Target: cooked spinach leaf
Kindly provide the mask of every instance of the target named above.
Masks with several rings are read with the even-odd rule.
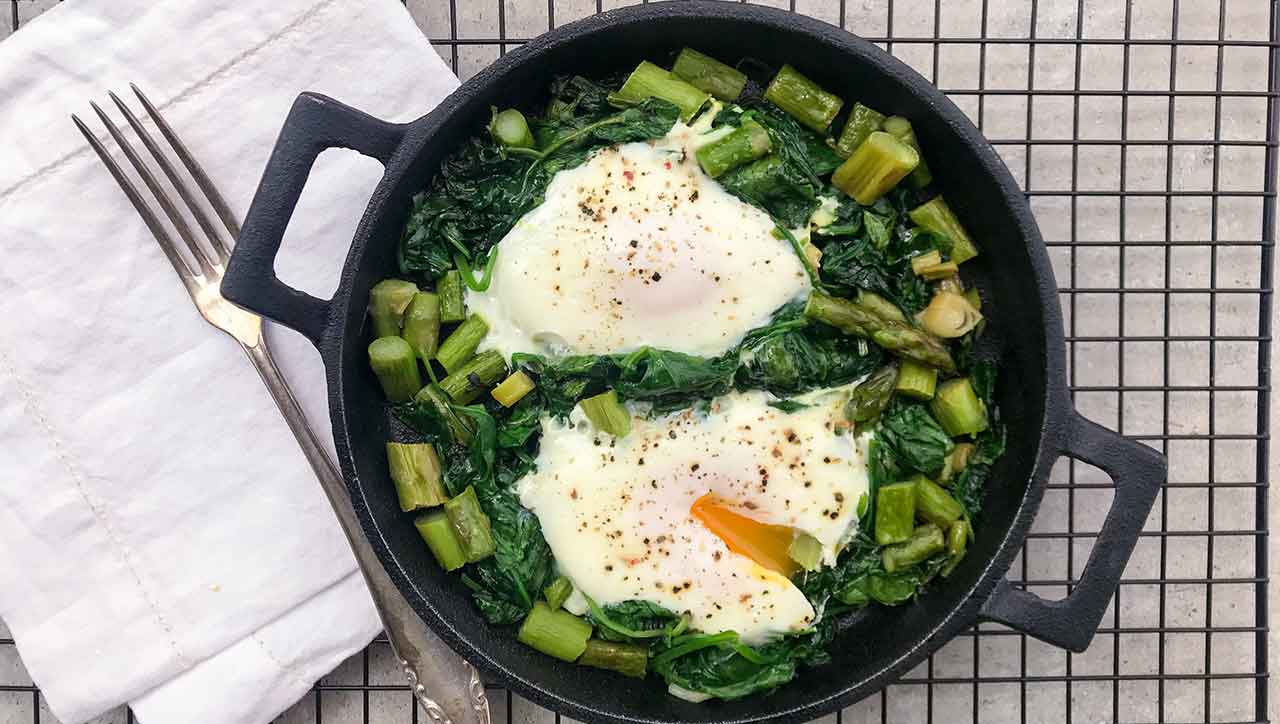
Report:
[[[887,454],[891,455],[898,468],[904,471],[916,471],[932,475],[940,470],[947,455],[954,446],[951,439],[929,412],[926,405],[895,400],[882,416],[876,435],[878,441]]]

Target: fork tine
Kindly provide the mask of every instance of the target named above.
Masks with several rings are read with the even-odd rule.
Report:
[[[73,114],[71,118],[109,171],[144,221],[188,290],[194,295],[196,291],[193,272],[185,260],[178,254],[176,244],[152,209],[145,201],[137,188],[111,156],[104,146],[81,119]]]
[[[214,279],[217,275],[212,263],[207,254],[196,241],[190,228],[164,190],[124,136],[112,121],[96,102],[90,102],[91,106],[141,178],[186,244],[190,252],[196,259],[204,275]]]
[[[156,108],[137,86],[131,82],[130,86],[160,130],[172,147],[223,222],[231,236],[233,242],[239,238],[240,226],[234,214],[209,177]]]
[[[154,158],[188,208],[207,237],[210,245],[221,262],[225,263],[229,257],[229,253],[222,241],[219,232],[210,216],[200,204],[196,202],[186,181],[181,178],[163,150],[158,145],[132,112],[115,93],[109,91],[108,95],[122,113],[133,130]]]

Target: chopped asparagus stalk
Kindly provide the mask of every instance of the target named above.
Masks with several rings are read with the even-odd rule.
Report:
[[[849,158],[853,153],[871,133],[881,130],[881,125],[886,116],[860,103],[856,103],[850,113],[840,137],[835,145],[835,150],[842,158]]]
[[[924,561],[946,549],[946,540],[942,529],[930,522],[916,528],[906,541],[886,547],[882,554],[882,560],[886,571],[892,573]]]
[[[534,139],[524,115],[518,109],[510,108],[500,111],[493,107],[489,130],[494,141],[503,146],[511,148],[532,148],[534,144]]]
[[[882,131],[876,131],[871,134],[833,174],[832,183],[865,207],[871,205],[915,168],[919,162],[919,154],[908,145],[891,135]]]
[[[491,396],[504,407],[512,407],[531,391],[535,388],[535,383],[525,372],[517,370],[491,391]]]
[[[442,482],[440,462],[433,446],[427,443],[404,444],[388,442],[386,446],[390,473],[398,494],[401,510],[406,512],[443,504],[448,498]]]
[[[465,307],[463,295],[463,283],[460,272],[456,270],[450,270],[444,274],[438,282],[436,292],[438,296],[441,323],[451,323],[464,321],[465,315]]]
[[[946,457],[939,478],[944,483],[948,483],[966,467],[970,457],[976,450],[976,446],[971,443],[957,443],[951,452]]]
[[[813,536],[797,530],[788,551],[789,557],[807,571],[813,571],[818,569],[822,562],[822,544]]]
[[[672,73],[648,61],[642,61],[626,80],[623,85],[610,99],[623,103],[637,103],[649,97],[654,97],[669,101],[681,110],[682,121],[689,122],[707,102],[711,98],[708,93],[683,80]]]
[[[671,72],[681,79],[721,100],[733,102],[740,96],[746,84],[747,78],[745,74],[722,62],[690,48],[685,47],[677,56]]]
[[[978,398],[968,378],[955,378],[941,384],[930,406],[931,411],[946,432],[951,436],[970,435],[986,430],[988,425],[986,408],[982,401]]]
[[[435,510],[417,517],[413,523],[428,546],[439,565],[447,571],[453,571],[463,566],[467,561],[460,541],[444,510]]]
[[[964,512],[963,507],[946,490],[923,475],[917,475],[912,479],[916,487],[916,516],[924,521],[932,523],[944,529],[948,527],[960,518]]]
[[[934,395],[938,377],[937,370],[910,360],[904,360],[899,371],[895,386],[896,390],[905,396],[922,400],[930,400]]]
[[[894,392],[899,371],[896,365],[888,364],[875,371],[855,387],[850,394],[850,400],[846,405],[845,416],[850,422],[863,423],[877,419],[887,407]]]
[[[973,309],[980,312],[982,307],[982,302],[979,290],[975,287],[971,287],[963,293],[965,298]]]
[[[908,320],[906,316],[898,306],[881,295],[865,290],[859,290],[856,299],[857,304],[870,310],[883,319],[904,323]]]
[[[439,341],[440,315],[438,297],[430,292],[417,292],[405,312],[401,335],[411,346],[418,357],[424,364],[429,362],[436,353]]]
[[[954,339],[969,333],[982,319],[982,315],[970,305],[964,295],[951,292],[940,291],[935,293],[928,306],[921,311],[918,318],[923,328],[933,335],[945,339]]]
[[[705,172],[713,178],[717,178],[730,169],[759,158],[767,154],[771,147],[770,137],[766,129],[755,121],[747,119],[736,129],[727,135],[698,149],[696,153],[697,160]]]
[[[519,629],[517,636],[519,641],[541,652],[568,662],[574,662],[583,654],[592,631],[591,624],[563,610],[551,610],[544,601],[536,601]]]
[[[912,222],[925,229],[950,241],[951,245],[949,256],[955,263],[960,264],[978,255],[976,246],[942,196],[938,195],[931,200],[909,211],[908,215]]]
[[[375,338],[389,336],[395,336],[400,334],[403,315],[418,289],[414,283],[396,279],[386,279],[374,285],[370,292],[369,311]]]
[[[619,402],[615,391],[611,390],[583,400],[579,403],[584,413],[596,429],[613,435],[617,437],[625,437],[630,431],[630,414],[624,406]]]
[[[613,671],[635,678],[645,678],[648,656],[648,647],[628,643],[604,641],[597,639],[591,639],[586,642],[585,649],[577,661],[580,664]]]
[[[920,159],[919,163],[909,176],[909,181],[917,188],[923,188],[932,182],[932,176],[911,124],[907,119],[899,116],[894,116],[884,120],[883,129],[908,145],[916,151]]]
[[[558,610],[573,592],[573,586],[567,577],[560,576],[544,589],[543,594],[548,606],[553,610]]]
[[[903,482],[881,487],[877,491],[875,511],[875,539],[878,544],[885,545],[906,541],[910,539],[913,532],[916,501],[915,496],[915,486],[913,482]]]
[[[500,352],[496,350],[489,350],[472,358],[440,382],[440,389],[454,401],[462,405],[470,404],[483,392],[500,380],[507,372],[506,364]]]
[[[945,577],[949,576],[965,555],[968,542],[972,535],[972,528],[968,522],[962,519],[953,523],[947,532],[947,547],[949,560],[940,573]]]
[[[468,562],[475,562],[485,559],[495,551],[491,530],[490,520],[481,508],[473,486],[468,486],[462,493],[444,503],[444,511],[453,527]]]
[[[426,386],[414,397],[414,401],[419,404],[431,406],[439,418],[445,421],[453,442],[463,445],[469,445],[475,434],[474,425],[471,420],[456,413],[448,397],[438,386],[432,384]]]
[[[922,275],[925,270],[929,268],[944,263],[940,252],[936,250],[932,250],[913,257],[910,260],[912,271],[915,275]]]
[[[945,344],[935,337],[908,324],[887,319],[864,305],[830,296],[816,291],[811,293],[805,309],[805,316],[835,327],[845,333],[866,338],[904,359],[910,359],[935,368],[945,374],[955,373],[955,363]]]
[[[794,117],[803,124],[820,133],[824,134],[844,103],[838,96],[827,92],[788,64],[783,66],[770,83],[765,92],[766,99]]]
[[[450,334],[448,338],[440,345],[436,354],[436,358],[450,375],[473,357],[478,346],[488,332],[489,326],[482,317],[476,314],[472,314]]]
[[[958,273],[958,265],[953,261],[947,261],[923,268],[918,274],[927,280],[935,281],[952,278]]]
[[[373,341],[368,348],[369,362],[381,385],[387,399],[392,402],[404,402],[412,399],[422,386],[418,365],[412,347],[404,340],[397,336],[384,336]]]

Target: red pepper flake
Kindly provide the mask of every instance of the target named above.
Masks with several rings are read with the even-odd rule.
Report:
[[[672,169],[672,164],[668,161],[664,163],[664,168],[668,170]]]
[[[625,170],[623,173],[624,178],[629,182],[634,182],[634,172],[630,170]]]

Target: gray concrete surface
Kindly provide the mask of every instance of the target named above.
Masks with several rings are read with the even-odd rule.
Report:
[[[1175,24],[1173,0],[1098,1],[1042,0],[1034,5],[1014,0],[904,0],[882,0],[847,0],[843,26],[862,36],[899,39],[889,50],[938,83],[984,130],[1028,192],[1057,272],[1068,329],[1077,405],[1086,415],[1169,452],[1170,482],[1131,561],[1122,587],[1089,651],[1075,656],[984,624],[982,636],[962,635],[892,688],[842,712],[843,722],[1236,722],[1264,720],[1254,706],[1259,670],[1254,647],[1257,625],[1255,563],[1265,541],[1255,501],[1257,470],[1259,327],[1266,98],[1268,14],[1267,0],[1181,1]],[[1079,575],[1112,494],[1104,488],[1051,489],[1035,522],[1037,534],[1010,573],[1047,597],[1063,595],[1063,581]],[[595,11],[596,0],[556,0],[553,19],[544,0],[457,0],[458,18],[451,18],[447,0],[407,0],[411,11],[429,37],[473,39],[526,38]],[[279,719],[281,723],[339,722],[397,722],[411,721],[407,693],[358,690],[365,684],[399,685],[384,646],[376,645],[323,679],[333,689],[306,698]],[[510,45],[437,45],[463,78],[471,76]],[[554,714],[495,691],[497,721],[555,722]],[[32,722],[37,699],[27,691],[0,692],[0,724]],[[0,645],[0,685],[31,685],[13,647]],[[1053,482],[1107,483],[1095,468],[1061,461]],[[839,23],[840,5],[832,0],[794,0],[799,11]],[[900,41],[938,36],[1006,38],[1012,42],[935,44]],[[54,0],[13,0],[22,22],[54,4]],[[7,1],[0,0],[0,39],[10,32]],[[1170,50],[1170,37],[1203,42]],[[1058,193],[1074,188],[1091,194],[1073,197]],[[123,710],[100,721],[125,722]],[[601,2],[606,10],[631,0]],[[1011,92],[977,95],[977,88]],[[1030,35],[1045,42],[1015,42]]]

